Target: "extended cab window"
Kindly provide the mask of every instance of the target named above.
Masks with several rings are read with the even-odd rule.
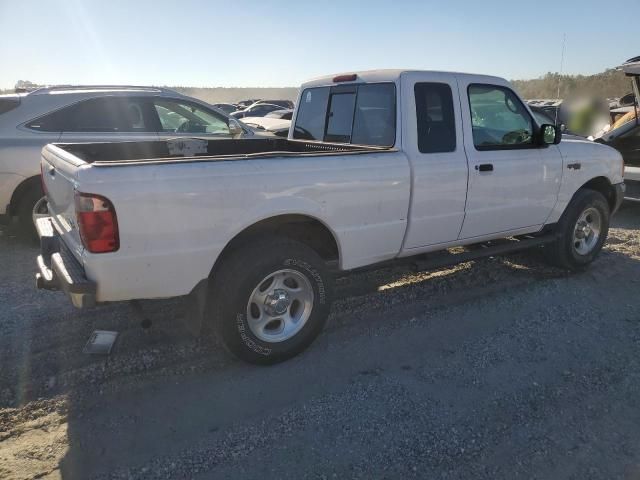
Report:
[[[354,111],[356,100],[356,89],[354,88],[348,91],[335,93],[330,96],[329,111],[326,131],[325,140],[331,142],[350,143],[352,134]]]
[[[507,88],[498,86],[474,84],[469,86],[468,90],[474,145],[479,150],[527,147],[532,144],[533,136],[533,124],[531,116],[515,93]]]
[[[381,83],[377,84],[355,84],[305,89],[302,94],[295,125],[293,137],[299,139],[378,146],[392,146],[395,142],[395,118],[396,112],[395,85],[391,83]]]
[[[456,134],[452,92],[449,85],[441,83],[416,83],[414,88],[416,107],[418,143],[419,152],[424,153],[453,152],[456,148]]]
[[[163,132],[193,133],[212,134],[229,134],[229,128],[227,123],[223,117],[210,110],[207,110],[202,107],[186,102],[169,99],[158,98],[154,100],[155,109],[159,117],[161,127]]]

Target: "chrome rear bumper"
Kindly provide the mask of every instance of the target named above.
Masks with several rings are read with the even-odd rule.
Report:
[[[62,290],[69,296],[74,306],[85,309],[96,305],[96,284],[87,278],[83,267],[71,253],[60,239],[53,225],[50,217],[45,216],[35,219],[34,223],[40,240],[41,253],[37,258],[38,273],[36,273],[36,285],[38,289],[57,290]]]

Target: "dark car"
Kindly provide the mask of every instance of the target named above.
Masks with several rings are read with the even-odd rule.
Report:
[[[278,110],[282,110],[282,106],[278,105],[262,103],[257,103],[243,110],[237,111],[230,114],[235,118],[254,117],[262,117],[274,111]]]
[[[635,101],[628,99],[627,102],[631,104],[627,112],[620,116],[607,131],[594,140],[597,142],[603,143],[617,149],[623,156],[625,167],[624,179],[626,186],[625,197],[640,201],[640,108],[637,103],[640,96],[640,56],[630,59],[619,68],[631,79]]]
[[[237,110],[241,110],[247,108],[255,103],[262,101],[259,99],[247,99],[249,100],[244,100],[237,102]]]
[[[213,104],[213,106],[220,110],[221,110],[227,114],[229,114],[233,112],[238,110],[238,106],[233,104],[227,103],[217,103]]]

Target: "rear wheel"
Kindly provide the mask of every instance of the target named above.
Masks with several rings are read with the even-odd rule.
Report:
[[[332,280],[323,261],[316,252],[305,245],[288,239],[270,238],[248,244],[223,260],[223,264],[214,276],[209,297],[216,331],[226,347],[236,356],[246,361],[257,364],[273,364],[289,359],[304,350],[321,332],[330,310]]]
[[[558,224],[559,239],[546,249],[550,261],[557,266],[571,270],[575,270],[585,267],[594,260],[602,248],[608,234],[610,215],[609,205],[603,195],[599,192],[587,189],[578,191],[570,203]]]
[[[31,238],[35,239],[37,236],[34,224],[34,217],[38,215],[46,214],[47,210],[46,201],[43,201],[44,197],[41,187],[34,187],[25,193],[19,203],[17,212],[19,228],[22,234]]]

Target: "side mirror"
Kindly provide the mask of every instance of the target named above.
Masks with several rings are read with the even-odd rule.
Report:
[[[244,132],[244,130],[239,122],[234,118],[229,118],[228,128],[231,136],[236,137],[242,135]]]
[[[561,128],[555,125],[549,124],[543,124],[540,128],[540,144],[545,145],[555,144],[559,144],[562,137],[562,133]]]

